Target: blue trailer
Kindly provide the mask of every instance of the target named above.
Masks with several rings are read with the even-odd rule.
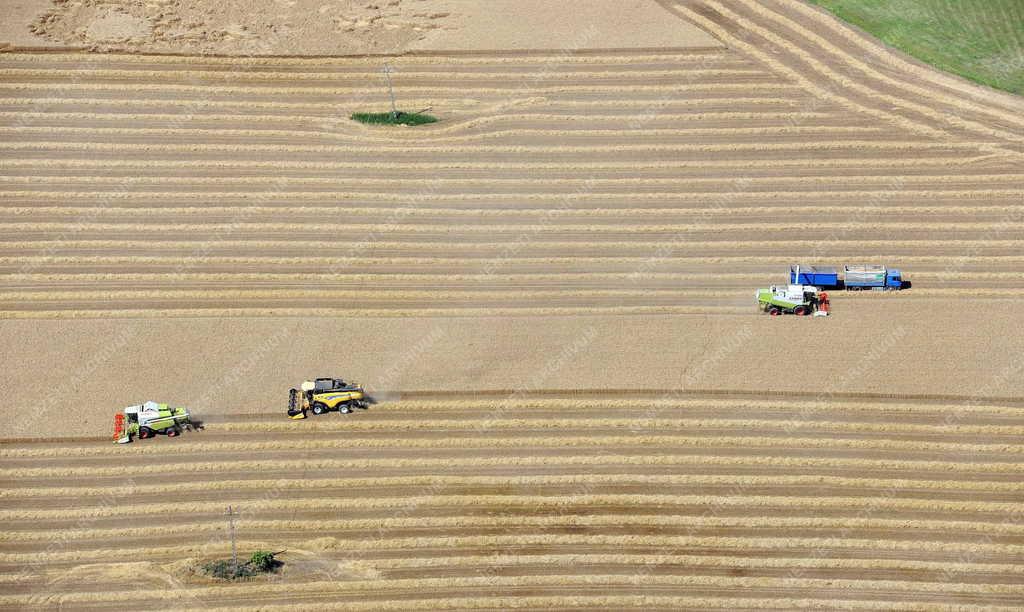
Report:
[[[804,285],[825,288],[835,288],[840,286],[839,276],[835,267],[825,267],[807,266],[796,264],[798,265],[791,265],[790,276],[790,285]]]
[[[846,265],[844,269],[844,285],[847,290],[869,290],[873,289],[884,290],[897,290],[902,288],[904,284],[900,270],[896,269],[888,269],[884,266],[876,265]]]

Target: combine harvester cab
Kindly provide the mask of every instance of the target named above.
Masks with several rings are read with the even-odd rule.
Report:
[[[299,389],[291,389],[289,393],[289,400],[287,414],[292,419],[303,419],[307,410],[311,410],[314,414],[319,415],[335,410],[344,414],[350,413],[353,408],[367,409],[368,405],[364,391],[360,385],[339,379],[325,377],[303,382]]]
[[[190,414],[183,408],[170,408],[167,404],[148,401],[143,404],[125,407],[122,414],[115,415],[115,428],[114,439],[117,444],[130,443],[134,435],[141,439],[152,438],[160,432],[170,437],[174,437],[180,434],[182,430],[191,428]]]
[[[794,284],[780,287],[772,286],[766,289],[759,289],[756,294],[759,310],[767,313],[771,316],[778,316],[784,314],[792,314],[800,316],[815,314],[819,305],[827,302],[817,288],[812,286]]]

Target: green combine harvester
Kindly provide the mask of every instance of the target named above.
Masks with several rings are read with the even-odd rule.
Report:
[[[772,286],[766,289],[758,289],[756,294],[759,310],[767,313],[771,316],[778,316],[783,314],[827,316],[827,296],[816,287],[804,285],[788,285],[784,286]]]
[[[171,408],[165,403],[148,401],[143,404],[131,406],[124,408],[123,413],[115,415],[114,441],[119,444],[130,443],[135,436],[141,439],[151,438],[161,433],[170,437],[178,436],[183,430],[188,430],[192,428],[190,416],[187,410],[183,408]]]

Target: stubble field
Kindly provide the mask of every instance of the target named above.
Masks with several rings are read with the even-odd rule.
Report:
[[[347,114],[386,105],[376,58],[228,58],[16,52],[0,54],[0,330],[11,349],[3,354],[10,425],[1,448],[0,605],[364,608],[652,607],[929,609],[956,605],[1016,608],[1021,604],[1024,347],[1016,306],[1024,292],[1024,103],[904,61],[803,4],[771,0],[661,2],[666,11],[716,36],[722,47],[409,54],[394,59],[399,100],[408,111],[431,107],[442,123],[390,132],[351,123]],[[914,284],[899,296],[837,295],[830,320],[769,320],[753,309],[753,289],[780,281],[795,262],[898,264]],[[117,448],[104,440],[119,396],[184,402],[202,414],[206,430]],[[383,400],[365,413],[289,422],[282,417],[286,386],[323,373],[361,377]],[[226,554],[224,508],[241,507],[241,546],[287,550],[285,572],[271,580],[224,587],[191,575],[188,566]],[[57,397],[74,397],[77,428],[49,427],[70,408]],[[139,520],[169,525],[154,536],[130,528]]]
[[[654,607],[928,609],[946,605],[1014,607],[1022,597],[1021,450],[1022,406],[863,400],[666,395],[544,397],[526,396],[411,398],[349,417],[333,415],[294,424],[271,414],[210,420],[206,431],[125,448],[84,441],[4,445],[3,499],[2,606],[231,608],[460,609],[519,607]],[[187,568],[228,553],[224,499],[243,509],[237,524],[240,549],[285,550],[286,569],[272,580],[226,586],[192,575]],[[141,462],[161,467],[159,478],[125,478]],[[129,526],[140,521],[162,524],[159,533],[143,534]]]

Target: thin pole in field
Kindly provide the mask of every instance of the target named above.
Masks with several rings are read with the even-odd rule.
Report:
[[[383,72],[385,76],[389,92],[392,110],[391,111],[391,119],[393,120],[397,119],[397,113],[396,103],[391,77],[393,71],[392,67],[385,63],[383,68]]]
[[[236,515],[233,511],[232,507],[228,506],[227,514],[229,521],[229,532],[231,544],[232,564],[234,568],[238,568],[236,541],[234,519]]]

